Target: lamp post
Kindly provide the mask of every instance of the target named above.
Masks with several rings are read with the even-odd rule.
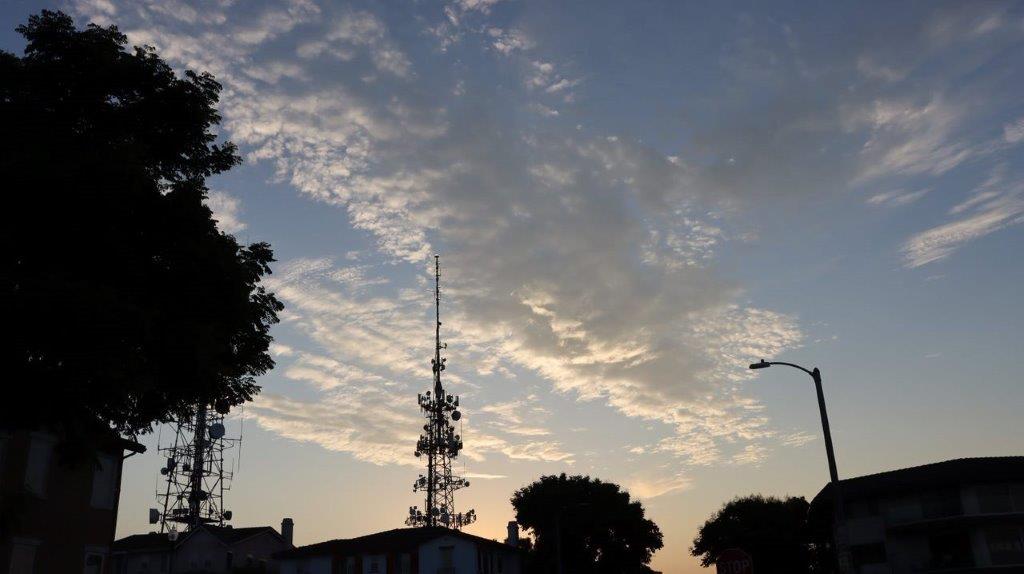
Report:
[[[791,367],[807,373],[813,380],[815,385],[829,468],[830,479],[833,490],[835,521],[834,537],[839,571],[844,574],[849,570],[846,553],[844,504],[836,464],[834,450],[822,387],[822,380],[820,371],[816,367],[810,370],[792,363],[776,361],[762,361],[752,364],[748,367],[753,370],[763,369],[775,365],[781,365]]]

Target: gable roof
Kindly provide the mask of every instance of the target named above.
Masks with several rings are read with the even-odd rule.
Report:
[[[203,525],[202,528],[211,534],[224,544],[229,546],[263,533],[270,533],[283,541],[283,537],[272,527],[268,526],[246,527],[237,528],[207,525]]]
[[[481,545],[517,552],[519,549],[493,540],[442,527],[416,527],[412,528],[400,528],[354,538],[332,540],[286,550],[275,554],[275,558],[282,559],[329,555],[346,556],[360,554],[370,554],[407,551],[413,551],[423,544],[445,536],[455,537]]]
[[[150,532],[152,533],[131,535],[121,539],[114,541],[111,548],[113,552],[162,551],[173,549],[175,543],[169,540],[167,533],[162,533]]]
[[[1024,479],[1024,456],[961,458],[841,480],[840,483],[844,500],[933,489],[963,484],[1018,481]],[[832,500],[832,485],[828,484],[817,494],[812,502],[812,506],[823,504]]]
[[[171,550],[183,544],[196,532],[200,530],[206,531],[224,545],[230,546],[264,533],[269,533],[284,542],[284,538],[272,527],[268,526],[246,527],[237,528],[225,526],[203,525],[197,529],[185,533],[173,542],[169,538],[167,533],[153,533],[132,535],[115,541],[112,546],[112,551],[120,551],[135,552]]]

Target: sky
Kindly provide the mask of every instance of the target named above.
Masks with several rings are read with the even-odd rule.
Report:
[[[150,44],[176,68],[212,72],[223,85],[221,136],[238,144],[245,164],[211,180],[209,204],[223,230],[245,242],[270,241],[278,258],[267,284],[287,306],[273,332],[276,369],[261,379],[262,395],[231,418],[228,432],[245,436],[231,457],[236,473],[227,500],[237,526],[272,524],[290,515],[300,545],[398,527],[419,497],[411,489],[419,470],[413,452],[421,424],[415,395],[430,388],[432,345],[432,254],[442,254],[442,337],[448,345],[447,386],[461,397],[465,448],[457,466],[473,483],[456,497],[458,509],[475,508],[481,519],[469,532],[502,539],[514,491],[542,475],[564,472],[615,481],[641,500],[666,537],[651,566],[670,573],[702,572],[688,549],[699,525],[731,497],[755,493],[813,497],[829,478],[812,382],[804,373],[781,367],[753,372],[746,365],[765,357],[822,369],[840,475],[848,477],[958,457],[1019,454],[1021,286],[1024,274],[1024,5],[1016,2],[656,2],[477,0],[350,2],[318,0],[71,0],[60,2],[5,1],[0,8],[0,48],[19,53],[24,44],[13,28],[41,8],[63,8],[80,23],[117,24],[133,44]],[[152,451],[126,461],[118,534],[146,532],[161,463],[153,448],[169,434],[162,429],[142,439]]]

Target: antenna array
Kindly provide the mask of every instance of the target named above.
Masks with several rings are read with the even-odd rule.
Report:
[[[459,397],[446,392],[442,385],[441,374],[445,369],[446,358],[441,357],[441,351],[448,347],[440,341],[440,277],[439,256],[435,254],[435,354],[431,361],[434,380],[433,391],[418,395],[418,403],[427,422],[423,427],[424,432],[417,442],[415,457],[427,457],[427,474],[419,476],[413,486],[414,492],[426,492],[424,510],[411,506],[405,523],[410,526],[441,526],[457,529],[472,523],[476,520],[475,510],[469,510],[464,513],[455,513],[454,494],[456,490],[469,486],[470,482],[452,473],[452,462],[463,448],[462,437],[456,433],[452,423],[460,420]]]
[[[172,445],[157,448],[166,464],[159,471],[165,478],[163,492],[157,491],[157,501],[162,510],[150,509],[150,524],[161,523],[160,532],[176,533],[180,524],[186,531],[193,529],[202,524],[222,525],[233,517],[231,511],[224,509],[223,500],[224,492],[229,490],[233,474],[230,468],[225,468],[225,452],[241,443],[241,438],[227,438],[224,419],[228,409],[227,404],[219,404],[213,410],[204,404],[198,407],[194,416],[174,423],[175,435]]]

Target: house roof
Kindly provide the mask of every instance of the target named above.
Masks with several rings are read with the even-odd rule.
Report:
[[[445,536],[451,536],[479,544],[514,551],[520,550],[497,541],[442,527],[417,527],[415,528],[400,528],[354,538],[332,540],[286,550],[275,554],[275,558],[282,559],[316,556],[342,556],[360,554],[372,554],[416,550],[420,545]]]
[[[112,552],[127,552],[169,550],[173,548],[174,542],[169,540],[167,533],[156,533],[152,533],[131,535],[121,539],[115,540],[112,546]]]
[[[133,552],[170,550],[183,543],[197,531],[193,530],[179,537],[177,541],[172,542],[169,538],[167,533],[153,533],[133,535],[114,541],[112,548],[113,552]],[[282,537],[273,527],[268,526],[246,527],[239,528],[208,525],[203,525],[198,528],[208,532],[226,546],[230,546],[257,535],[269,532],[278,538]]]
[[[279,538],[281,537],[277,530],[270,526],[246,527],[239,528],[204,525],[203,528],[209,532],[226,545],[232,545],[256,535],[268,532]]]
[[[840,481],[844,500],[861,499],[886,494],[894,494],[953,486],[962,484],[1018,481],[1024,479],[1024,456],[1007,456],[1003,457],[985,457],[956,459],[846,479]],[[812,507],[832,501],[832,485],[828,484],[817,494],[812,502]]]

